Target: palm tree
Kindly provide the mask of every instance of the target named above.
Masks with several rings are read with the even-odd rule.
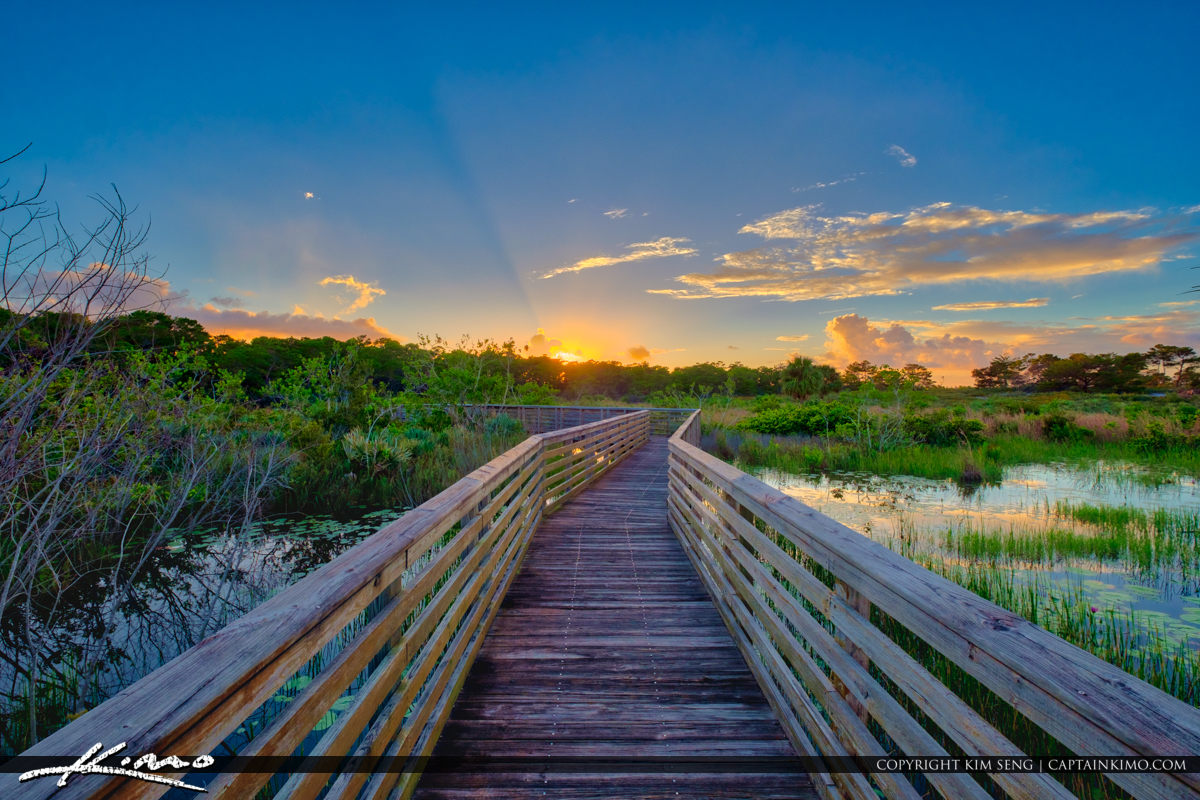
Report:
[[[798,399],[804,399],[819,392],[824,384],[824,374],[811,358],[800,356],[796,356],[783,369],[780,384],[782,392]]]

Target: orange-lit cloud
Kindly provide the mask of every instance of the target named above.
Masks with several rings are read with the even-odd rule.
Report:
[[[946,323],[923,320],[870,320],[855,314],[840,316],[826,323],[826,359],[841,367],[850,361],[865,360],[897,366],[913,362],[930,367],[941,382],[951,385],[971,385],[970,370],[986,364],[1000,354],[1047,353],[1065,356],[1075,352],[1101,353],[1143,351],[1157,343],[1192,346],[1200,350],[1200,311],[1177,309],[1148,314],[1079,318],[1056,324],[1021,324],[1005,321],[968,320]]]
[[[572,264],[557,268],[541,276],[543,278],[550,278],[558,275],[641,260],[674,256],[691,256],[697,252],[694,248],[688,247],[689,239],[680,237],[662,237],[650,242],[634,243],[626,246],[627,253],[619,256],[598,256],[583,259]]]
[[[781,342],[802,342],[806,341],[811,337],[807,334],[802,335],[785,335],[777,336],[775,340]]]
[[[526,354],[531,357],[543,357],[547,356],[564,361],[583,361],[594,355],[594,351],[591,347],[586,349],[576,345],[568,345],[564,340],[547,335],[543,328],[538,328],[535,334],[531,336],[525,347]]]
[[[528,354],[533,357],[542,356],[550,356],[552,352],[561,348],[563,344],[561,340],[548,338],[543,328],[538,328],[536,333],[531,337],[527,345]]]
[[[375,297],[385,295],[386,291],[370,283],[358,281],[353,275],[337,275],[323,278],[319,283],[320,286],[338,285],[348,287],[354,294],[353,298],[338,298],[344,302],[349,302],[344,313],[349,313],[365,307],[374,301]]]
[[[983,301],[956,303],[933,306],[931,310],[960,311],[975,311],[1020,308],[1043,307],[1049,303],[1049,298],[1031,298],[1024,301]]]
[[[375,319],[370,317],[347,320],[297,313],[273,313],[265,311],[254,312],[241,309],[220,309],[210,303],[200,307],[180,306],[169,309],[172,314],[195,319],[212,335],[223,334],[246,340],[259,336],[292,337],[307,337],[318,338],[327,336],[342,340],[364,335],[372,339],[387,338],[405,341],[404,337],[396,336],[378,324]]]
[[[642,362],[646,361],[650,358],[651,354],[649,349],[642,345],[635,345],[628,349],[627,354],[630,360],[636,362]]]
[[[835,317],[826,324],[826,346],[829,350],[826,357],[840,365],[854,361],[865,360],[877,364],[887,363],[897,368],[908,363],[919,363],[957,383],[973,368],[986,364],[992,357],[1006,351],[1005,345],[974,338],[946,333],[919,337],[906,327],[894,323],[884,327],[856,314]]]
[[[1157,343],[1194,346],[1200,349],[1200,312],[1187,310],[1172,310],[1156,313],[1138,315],[1104,316],[1093,318],[1097,324],[1111,335],[1118,336],[1122,343],[1137,349],[1145,349]]]
[[[923,286],[985,280],[1017,282],[1064,282],[1101,274],[1147,269],[1164,261],[1179,247],[1200,238],[1196,220],[1189,215],[1151,212],[1105,211],[1081,214],[1000,211],[938,203],[906,211],[821,217],[814,206],[791,208],[742,227],[741,233],[755,234],[772,242],[769,246],[722,255],[714,272],[684,274],[675,278],[686,288],[649,290],[682,299],[757,297],[786,300],[837,299],[870,295],[895,295]]]

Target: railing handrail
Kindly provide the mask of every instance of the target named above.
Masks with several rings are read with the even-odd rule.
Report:
[[[862,755],[863,742],[876,747],[872,755],[889,755],[864,725],[870,716],[899,745],[906,735],[911,748],[933,740],[898,717],[905,711],[876,681],[869,665],[882,672],[967,755],[1009,755],[1021,752],[891,641],[872,622],[871,607],[895,620],[1075,753],[1085,755],[1167,756],[1200,754],[1200,710],[1170,695],[875,542],[698,448],[699,420],[695,412],[669,437],[671,524],[681,538],[799,751],[817,755]],[[1125,773],[1106,776],[1136,797],[1194,796],[1200,792],[1200,774]],[[1071,796],[1044,775],[995,775],[994,779],[1015,797]],[[979,796],[982,788],[926,774],[945,796]],[[874,797],[859,776],[826,776],[842,793]],[[834,577],[831,588],[779,545],[791,547]],[[828,672],[811,662],[802,650],[806,644],[822,656]],[[912,788],[893,784],[884,790],[905,797]],[[815,607],[825,619],[825,625],[811,613]],[[909,750],[908,755],[937,755]]]
[[[212,751],[314,656],[378,601],[386,602],[388,632],[376,616],[327,665],[342,672],[329,680],[328,695],[313,699],[305,720],[311,727],[347,688],[381,646],[404,641],[404,654],[413,658],[405,680],[410,681],[420,658],[435,690],[427,696],[421,682],[411,688],[422,713],[436,705],[443,721],[499,601],[540,518],[647,440],[650,413],[641,411],[558,431],[532,435],[388,525],[21,754],[76,759],[99,741],[107,747],[126,741],[125,754],[199,756]],[[60,790],[52,777],[21,784],[15,791],[20,798],[102,798],[119,790],[121,797],[156,797],[168,788],[156,783],[76,776]],[[238,786],[237,796],[251,796],[270,776],[248,778],[217,776],[218,787]],[[440,726],[437,716],[412,734],[415,743],[430,748]],[[464,656],[454,665],[442,664],[438,632]],[[456,558],[476,560],[479,576],[452,573]],[[290,744],[282,755],[291,755],[295,731],[282,732],[267,728]],[[287,796],[309,796],[308,789],[287,784]],[[445,614],[421,623],[424,613],[435,606]],[[420,626],[429,639],[405,639]],[[372,652],[353,652],[364,636]],[[461,621],[470,617],[477,629],[463,632]],[[418,621],[401,633],[401,626],[413,613]],[[447,585],[462,587],[453,594],[440,594]],[[406,704],[392,730],[406,719]],[[301,706],[299,694],[287,710]],[[255,737],[248,745],[257,749],[262,743]]]
[[[668,407],[636,406],[588,406],[545,404],[478,403],[465,404],[465,407],[531,409],[568,409],[634,412],[638,411],[691,413],[700,409],[692,407]]]

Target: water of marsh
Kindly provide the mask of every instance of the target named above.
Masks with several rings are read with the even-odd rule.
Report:
[[[1097,463],[1088,468],[1059,464],[1030,464],[1006,468],[1001,483],[975,486],[908,476],[883,476],[871,474],[795,475],[768,469],[757,471],[758,478],[875,540],[922,563],[983,565],[1024,584],[1036,581],[1043,587],[1055,587],[1098,610],[1133,611],[1147,624],[1157,627],[1172,641],[1200,644],[1200,483],[1194,477],[1118,463]]]
[[[59,594],[57,611],[36,632],[45,665],[39,694],[50,714],[49,727],[77,716],[166,662],[274,594],[337,556],[401,515],[402,509],[369,511],[359,507],[347,519],[320,515],[274,517],[237,532],[207,530],[180,533],[152,552],[125,595],[113,598],[107,573],[77,581],[69,591]],[[0,661],[0,693],[9,713],[19,707],[29,685],[6,659]],[[20,750],[19,740],[0,742],[0,751]]]

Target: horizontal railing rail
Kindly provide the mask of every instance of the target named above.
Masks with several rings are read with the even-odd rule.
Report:
[[[1035,743],[1041,749],[1028,755],[1064,755],[1156,757],[1200,754],[1200,711],[824,516],[698,448],[699,414],[693,414],[669,440],[669,520],[798,752],[819,758],[845,756],[1024,756],[1014,739]],[[812,776],[823,796],[865,798],[917,798],[931,786],[944,798],[1056,798],[1076,795],[1049,775],[996,772],[979,782],[966,773],[860,774],[832,770]],[[1091,780],[1110,781],[1137,798],[1196,797],[1200,792],[1200,775],[1188,773],[1111,773]],[[1060,778],[1091,797],[1091,789],[1068,775]]]
[[[106,748],[124,741],[126,749],[105,764],[146,753],[184,758],[204,755],[325,756],[340,764],[352,758],[417,758],[429,754],[540,519],[648,439],[651,414],[641,411],[529,438],[73,722],[20,755],[70,764],[100,741]],[[277,798],[408,796],[420,775],[418,760],[404,770],[300,772],[287,776],[252,770],[208,775],[208,795],[249,799],[270,782]],[[5,798],[144,798],[160,796],[168,786],[135,779],[77,774],[61,789],[51,776],[5,787]],[[200,769],[171,776],[203,783]]]
[[[668,408],[601,406],[563,406],[496,404],[471,404],[455,408],[471,413],[491,415],[505,414],[520,421],[528,431],[535,433],[554,431],[569,427],[629,414],[644,410],[650,413],[652,435],[670,436],[696,409],[690,408]]]

